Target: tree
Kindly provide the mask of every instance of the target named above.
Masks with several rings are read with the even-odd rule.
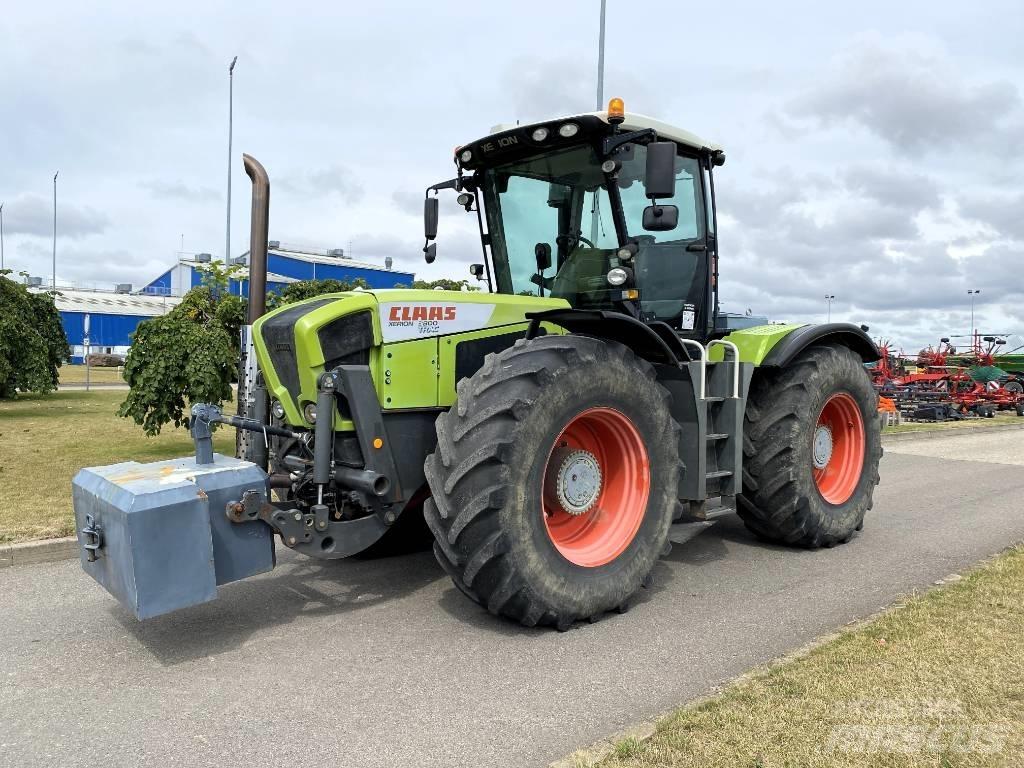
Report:
[[[227,290],[237,271],[231,267],[225,268],[217,261],[201,269],[203,284],[189,291],[178,306],[166,315],[142,321],[131,338],[132,343],[125,361],[124,376],[130,387],[129,394],[118,410],[120,416],[131,418],[149,434],[157,434],[168,422],[180,427],[184,422],[189,404],[199,402],[222,404],[233,397],[231,384],[236,381],[239,356],[240,330],[246,318],[247,301]],[[361,279],[352,283],[334,280],[292,282],[281,293],[268,295],[268,308],[272,308],[322,294],[349,290],[366,285]]]
[[[452,291],[480,291],[479,287],[470,285],[468,279],[458,280],[441,278],[432,281],[414,280],[411,287],[415,289],[429,290],[440,289]]]
[[[166,315],[142,321],[131,338],[131,346],[125,361],[124,376],[130,386],[130,392],[118,411],[121,416],[131,418],[149,434],[156,434],[169,422],[179,427],[184,421],[189,404],[199,402],[222,404],[233,397],[231,385],[237,378],[240,332],[247,310],[247,301],[228,291],[231,279],[237,279],[238,267],[215,261],[199,268],[203,284],[189,291],[178,306]],[[329,279],[297,281],[289,284],[279,293],[270,293],[267,298],[268,310],[320,295],[369,288],[364,280],[345,281]],[[416,281],[412,287],[431,289],[440,287],[448,290],[475,289],[465,281],[441,279],[429,282]]]
[[[70,349],[52,294],[28,292],[27,287],[7,278],[11,271],[3,269],[0,273],[0,399],[13,398],[19,390],[44,393],[54,391],[58,382],[58,367],[70,358]]]
[[[240,280],[245,276],[245,267],[235,264],[226,265],[219,260],[214,260],[206,264],[197,265],[196,269],[200,274],[201,284],[210,288],[216,296],[225,293],[229,293],[231,279]]]
[[[118,410],[120,416],[131,418],[150,435],[159,433],[162,426],[170,422],[179,427],[185,419],[187,403],[202,402],[223,403],[231,398],[239,351],[239,334],[245,310],[241,297],[216,292],[208,286],[192,288],[170,313],[141,322],[131,337],[131,346],[125,361],[124,376],[130,387],[129,394]]]
[[[333,279],[297,281],[289,284],[279,293],[275,292],[268,294],[267,301],[268,310],[287,304],[292,303],[328,293],[343,292],[351,291],[357,288],[368,289],[368,284],[363,280],[358,278],[351,282]]]

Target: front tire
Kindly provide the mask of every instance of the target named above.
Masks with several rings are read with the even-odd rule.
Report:
[[[678,455],[679,429],[669,414],[669,394],[656,382],[653,368],[620,344],[571,334],[519,341],[511,348],[488,358],[480,372],[459,382],[456,405],[437,419],[438,449],[425,462],[425,473],[432,492],[423,513],[435,536],[435,555],[461,591],[491,611],[528,625],[551,624],[563,630],[579,619],[592,619],[611,609],[622,608],[647,579],[659,556],[668,549],[668,530],[676,505],[681,466]]]
[[[778,371],[760,370],[752,385],[745,416],[743,491],[736,510],[748,528],[759,536],[776,542],[813,548],[845,543],[862,527],[865,514],[873,505],[872,495],[878,480],[881,424],[877,416],[877,395],[858,355],[843,346],[813,346],[802,352],[790,365]]]

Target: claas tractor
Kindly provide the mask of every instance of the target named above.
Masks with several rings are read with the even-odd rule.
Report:
[[[237,415],[200,403],[191,407],[196,456],[152,464],[128,463],[83,470],[73,484],[83,566],[141,619],[214,599],[218,585],[273,568],[275,541],[313,558],[334,559],[374,550],[429,528],[436,558],[459,590],[496,616],[562,629],[626,607],[674,541],[683,541],[722,514],[737,514],[757,538],[798,547],[829,547],[851,540],[871,506],[881,451],[876,395],[863,364],[880,358],[874,342],[853,324],[761,324],[722,311],[719,302],[719,243],[714,181],[725,152],[694,134],[625,110],[617,98],[604,111],[503,128],[455,149],[456,177],[428,187],[424,207],[425,259],[438,258],[439,200],[462,208],[479,228],[482,260],[470,268],[486,291],[359,290],[321,296],[263,313],[270,181],[259,162],[244,158],[253,186],[250,314]],[[213,454],[209,435],[218,422],[239,429],[239,457]]]

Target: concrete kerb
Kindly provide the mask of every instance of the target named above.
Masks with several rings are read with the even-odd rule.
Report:
[[[79,551],[78,541],[76,537],[63,538],[4,545],[0,545],[0,568],[19,566],[77,558]]]

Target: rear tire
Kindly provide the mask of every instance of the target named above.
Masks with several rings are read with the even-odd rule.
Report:
[[[845,346],[816,346],[806,349],[786,369],[758,371],[751,388],[745,416],[743,491],[736,510],[748,528],[759,536],[775,542],[812,548],[846,543],[862,526],[865,513],[871,508],[873,491],[879,480],[878,467],[881,454],[880,423],[877,415],[877,395],[859,357]]]
[[[434,554],[460,590],[493,613],[530,625],[549,624],[565,630],[576,620],[594,618],[611,609],[622,608],[647,579],[659,556],[668,550],[668,531],[676,506],[681,467],[678,455],[679,428],[669,415],[669,394],[656,382],[653,368],[620,344],[571,334],[520,341],[500,354],[490,355],[478,373],[459,382],[457,403],[437,419],[438,448],[424,463],[431,494],[423,513],[435,537]]]

